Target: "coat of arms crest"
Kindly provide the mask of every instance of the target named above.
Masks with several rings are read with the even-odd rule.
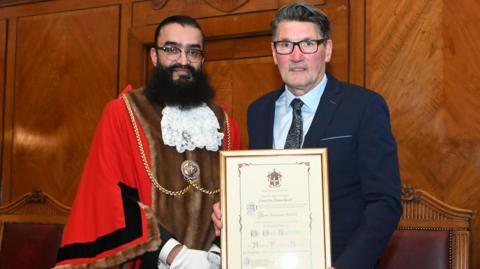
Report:
[[[273,172],[269,173],[267,176],[270,188],[277,188],[281,186],[280,183],[282,179],[282,175],[274,169]]]

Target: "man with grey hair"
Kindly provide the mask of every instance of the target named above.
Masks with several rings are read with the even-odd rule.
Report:
[[[364,88],[337,80],[330,74],[326,73],[326,64],[331,60],[333,44],[330,35],[331,26],[328,17],[316,8],[307,4],[296,3],[285,6],[278,11],[272,25],[272,55],[285,84],[278,90],[268,93],[252,103],[248,109],[249,149],[318,148],[327,148],[329,161],[332,254],[333,266],[338,269],[364,269],[379,268],[378,260],[397,225],[402,212],[400,197],[401,191],[396,142],[391,130],[388,108],[385,101],[379,94]],[[222,227],[220,207],[215,203],[212,217],[218,234]]]

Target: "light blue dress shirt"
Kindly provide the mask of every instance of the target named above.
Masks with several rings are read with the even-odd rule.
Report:
[[[280,96],[275,103],[274,127],[273,130],[273,149],[283,149],[285,144],[287,135],[292,121],[292,112],[293,108],[289,105],[294,98],[300,98],[304,104],[301,109],[303,122],[303,136],[302,145],[306,135],[312,122],[327,83],[327,77],[325,74],[320,83],[307,93],[301,96],[296,96],[291,93],[286,85],[284,91]]]

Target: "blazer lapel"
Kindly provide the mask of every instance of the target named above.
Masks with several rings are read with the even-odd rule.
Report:
[[[318,146],[318,142],[320,138],[324,136],[326,130],[337,108],[341,101],[343,94],[340,83],[333,77],[327,74],[328,81],[324,92],[320,100],[320,103],[315,114],[311,125],[306,135],[304,143],[302,148],[312,148]]]

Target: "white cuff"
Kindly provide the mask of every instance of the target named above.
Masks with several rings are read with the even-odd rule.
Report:
[[[176,240],[172,238],[165,243],[165,244],[160,251],[159,258],[159,260],[165,264],[167,264],[167,258],[169,254],[175,246],[179,245],[180,243]]]
[[[215,268],[220,268],[221,262],[221,250],[216,244],[212,244],[212,245],[210,248],[207,253],[207,259],[211,264],[215,266]]]
[[[220,255],[221,251],[221,250],[216,244],[212,244],[209,250],[208,251],[208,252],[212,252],[216,254]]]

